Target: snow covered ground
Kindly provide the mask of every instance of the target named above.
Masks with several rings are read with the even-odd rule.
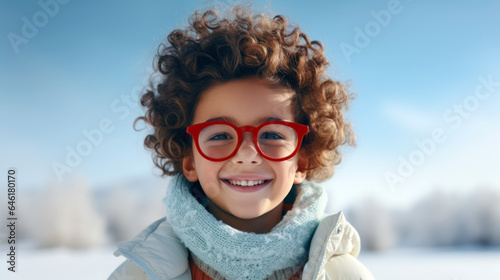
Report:
[[[0,272],[0,279],[13,280],[43,280],[47,279],[62,280],[90,280],[107,279],[107,276],[124,260],[113,256],[113,248],[78,251],[69,249],[57,248],[56,249],[36,250],[18,250],[17,255],[18,261],[16,267],[17,272],[13,273],[7,270],[7,264],[3,262],[2,268]]]
[[[398,249],[383,253],[362,253],[359,258],[372,272],[378,279],[385,279],[390,280],[394,279],[405,280],[469,280],[500,279],[500,248],[485,250],[469,249]]]
[[[495,250],[477,250],[471,249],[467,250],[405,249],[399,249],[383,253],[374,253],[368,252],[360,254],[360,259],[373,273],[377,279],[388,280],[396,279],[401,280],[465,280],[500,279],[500,248]],[[50,279],[69,279],[74,280],[105,279],[124,259],[112,256],[113,248],[80,251],[65,249],[51,249],[45,250],[27,249],[18,251],[18,264],[16,273],[8,272],[5,262],[0,273],[0,279],[20,279],[27,280]]]

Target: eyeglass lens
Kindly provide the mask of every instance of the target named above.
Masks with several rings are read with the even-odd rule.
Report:
[[[271,124],[263,126],[258,132],[257,141],[259,147],[263,154],[271,158],[277,159],[284,158],[293,153],[297,146],[298,138],[294,129],[285,125],[279,124]],[[226,157],[233,153],[237,147],[238,141],[239,143],[238,135],[235,129],[228,125],[221,124],[217,124],[206,127],[200,132],[198,141],[202,152],[207,156],[213,158],[218,159]]]

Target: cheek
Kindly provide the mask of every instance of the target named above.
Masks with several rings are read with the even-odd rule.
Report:
[[[282,165],[281,169],[284,175],[288,178],[293,179],[298,168],[297,161],[295,160],[289,162],[288,161],[284,162],[283,163],[283,167]]]
[[[218,176],[219,171],[222,167],[219,163],[208,161],[201,157],[199,154],[195,156],[195,160],[197,168],[198,177],[203,190],[208,197],[213,197],[217,196],[220,192],[220,182]]]
[[[204,182],[200,181],[202,188],[206,195],[211,198],[215,197],[219,194],[220,190],[220,188],[218,184],[218,182],[214,182],[213,180],[208,180],[210,181]]]

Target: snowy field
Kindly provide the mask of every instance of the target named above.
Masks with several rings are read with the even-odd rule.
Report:
[[[377,279],[398,280],[467,280],[500,279],[500,247],[495,250],[483,250],[471,249],[467,250],[445,249],[440,250],[434,249],[425,249],[421,250],[413,249],[398,249],[384,253],[362,253],[359,258],[373,273]]]
[[[383,253],[362,253],[360,260],[373,272],[377,279],[388,280],[467,280],[500,279],[500,249],[494,250],[433,250],[399,249]],[[105,279],[124,259],[112,256],[113,248],[79,251],[64,249],[36,250],[19,250],[18,255],[18,271],[14,273],[8,272],[5,263],[0,273],[0,279],[23,279],[27,280],[50,279],[69,279],[74,280]]]

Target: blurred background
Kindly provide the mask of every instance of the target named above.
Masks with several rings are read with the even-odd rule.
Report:
[[[380,279],[492,279],[500,275],[500,104],[500,1],[470,1],[380,0],[374,1],[298,1],[268,0],[252,2],[255,11],[286,16],[292,24],[298,24],[311,39],[321,41],[331,62],[329,73],[335,79],[349,84],[357,96],[347,114],[357,132],[357,146],[344,148],[344,157],[334,176],[323,183],[329,194],[328,212],[343,211],[362,236],[363,248],[360,259]],[[152,70],[152,62],[158,46],[173,29],[185,26],[192,11],[214,7],[226,10],[235,1],[135,1],[5,0],[0,2],[0,95],[0,171],[5,179],[9,168],[17,169],[17,273],[8,272],[6,262],[0,267],[1,279],[105,279],[122,260],[111,255],[117,244],[133,237],[144,227],[165,214],[161,201],[169,178],[161,178],[143,144],[147,130],[133,131],[132,122],[143,113],[138,98]],[[7,259],[7,181],[0,190],[1,254]]]

